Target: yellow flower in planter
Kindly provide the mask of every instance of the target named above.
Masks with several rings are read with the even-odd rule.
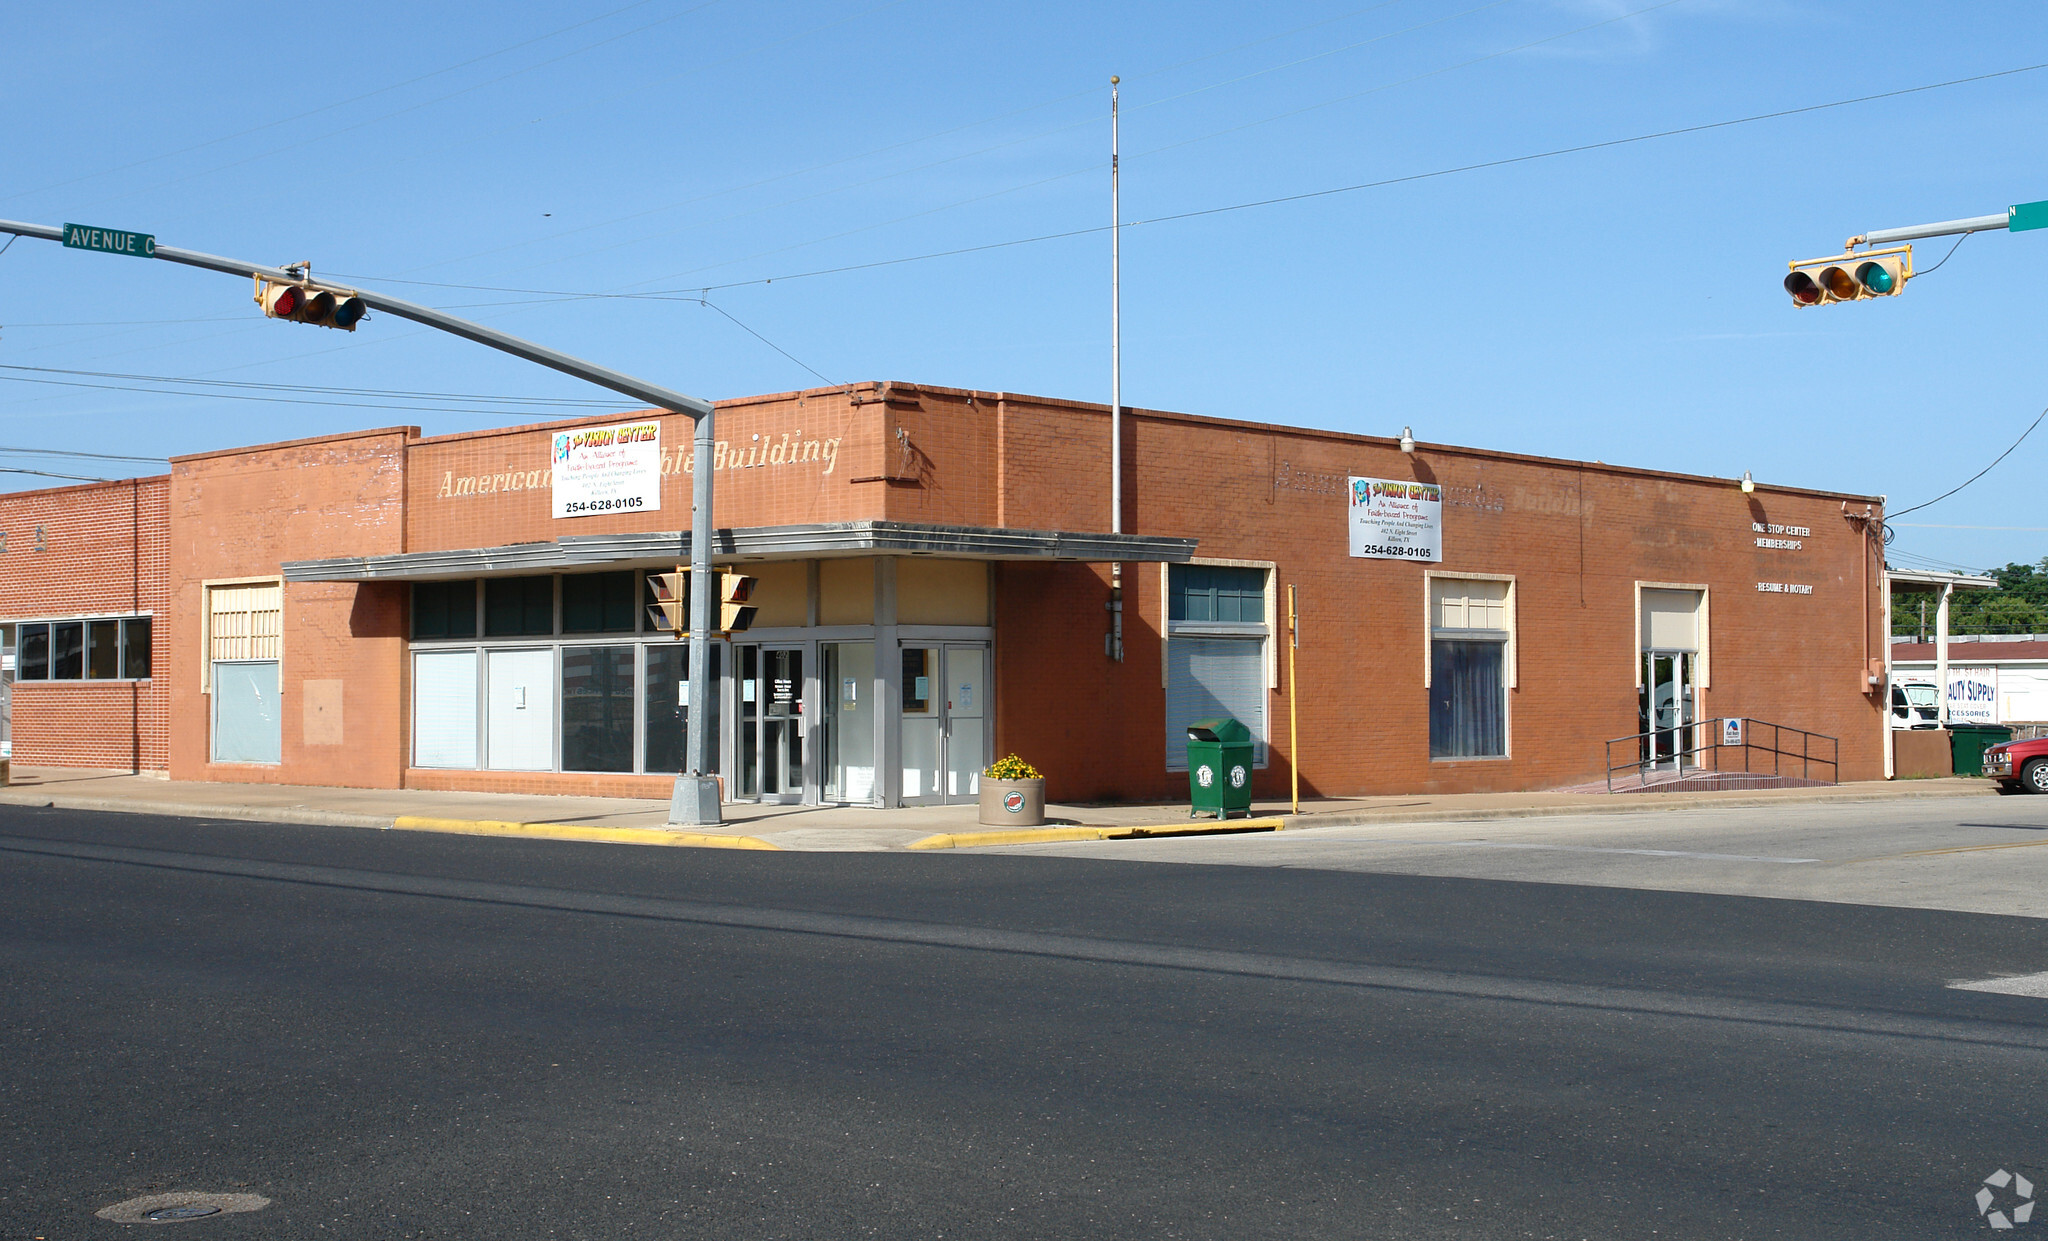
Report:
[[[985,772],[987,778],[995,780],[1017,780],[1042,778],[1043,773],[1013,753],[989,766]]]

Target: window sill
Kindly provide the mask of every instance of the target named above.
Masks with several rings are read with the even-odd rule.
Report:
[[[1493,756],[1432,756],[1430,762],[1434,764],[1476,763],[1496,763],[1510,761],[1512,755],[1503,755]]]

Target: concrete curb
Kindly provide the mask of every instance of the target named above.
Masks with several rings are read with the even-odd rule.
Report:
[[[38,793],[30,796],[0,795],[0,805],[106,812],[130,813],[176,817],[359,828],[386,830],[393,825],[393,816],[318,810],[304,808],[221,805],[198,805],[182,802],[148,802],[129,799],[74,796]]]
[[[1769,797],[1747,796],[1718,797],[1711,794],[1622,794],[1591,804],[1431,810],[1364,810],[1293,817],[1288,822],[1288,830],[1404,823],[1470,821],[1631,813],[1646,810],[1769,808],[1773,806],[1827,803],[1855,803],[1997,795],[1994,787],[1978,790],[1949,788],[1914,790],[1888,786],[1882,791],[1813,790],[1814,795]]]
[[[910,843],[904,847],[913,850],[952,849],[1076,841],[1273,832],[1286,830],[1286,821],[1278,817],[1199,823],[1113,827],[1055,827],[1001,831],[937,834]]]
[[[780,846],[753,836],[713,834],[677,831],[661,828],[608,828],[555,824],[453,819],[398,815],[388,826],[394,830],[656,846],[721,848],[752,850],[783,851]]]

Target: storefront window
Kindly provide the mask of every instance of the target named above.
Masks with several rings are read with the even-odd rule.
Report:
[[[630,772],[633,764],[634,706],[634,647],[626,646],[564,646],[561,656],[561,738],[562,768],[569,771]]]
[[[570,634],[630,633],[635,631],[635,587],[637,574],[630,571],[568,575],[562,578],[563,631]]]
[[[821,645],[821,692],[825,699],[824,722],[821,730],[823,794],[827,801],[868,802],[874,797],[874,712],[873,708],[874,644],[862,643],[827,643]]]
[[[470,639],[476,637],[476,583],[472,578],[459,581],[417,583],[412,587],[413,610],[413,636],[417,639]]]
[[[485,633],[491,637],[544,636],[553,634],[553,578],[544,576],[534,577],[485,579]]]
[[[687,759],[687,738],[692,706],[688,701],[688,643],[682,640],[646,646],[645,711],[643,770],[652,773],[682,773]],[[724,643],[710,643],[710,702],[704,714],[710,725],[708,747],[711,775],[721,771],[717,701],[724,660]]]

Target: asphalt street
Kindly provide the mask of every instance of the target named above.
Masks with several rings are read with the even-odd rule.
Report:
[[[1392,873],[1366,865],[1176,864],[1171,840],[1083,855],[812,854],[652,849],[8,808],[0,826],[0,1238],[56,1241],[135,1231],[94,1213],[136,1196],[182,1191],[262,1195],[267,1207],[164,1226],[217,1237],[1162,1237],[1273,1238],[1946,1237],[1990,1232],[1973,1196],[2000,1167],[2048,1181],[2048,999],[1952,989],[1953,980],[2048,971],[2048,937],[2036,917],[1514,877]],[[2022,1205],[2008,1180],[1994,1209]]]

